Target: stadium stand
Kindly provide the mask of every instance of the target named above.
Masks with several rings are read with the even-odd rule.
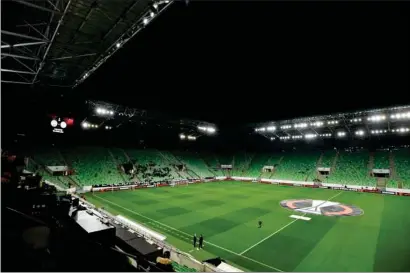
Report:
[[[188,170],[188,173],[192,172],[191,176],[200,177],[212,177],[216,175],[208,168],[208,167],[205,162],[200,156],[198,153],[182,152],[174,152],[174,154],[180,161],[184,162]]]
[[[201,156],[205,162],[209,169],[210,168],[215,174],[215,176],[222,176],[223,174],[222,170],[220,170],[220,164],[218,160],[215,155],[207,153],[203,153],[205,154],[201,154]]]
[[[165,155],[156,150],[138,150],[130,149],[126,151],[134,165],[137,169],[137,174],[138,178],[142,181],[149,182],[156,182],[177,179],[179,176],[174,168],[170,162]]]
[[[268,165],[268,162],[270,158],[269,154],[256,154],[253,156],[248,169],[246,173],[245,172],[245,176],[255,177],[259,177],[261,175],[262,169],[265,165]]]
[[[236,154],[233,156],[233,170],[232,175],[237,176],[244,176],[244,174],[246,174],[253,156],[245,152],[241,152]]]
[[[113,159],[117,165],[121,165],[122,164],[130,162],[126,155],[123,149],[117,148],[110,148],[109,151],[112,155]]]
[[[77,186],[121,184],[131,182],[144,182],[148,183],[184,179],[193,179],[226,175],[304,181],[313,181],[316,177],[316,167],[333,167],[330,176],[319,178],[324,182],[368,186],[375,186],[377,179],[370,176],[370,168],[394,170],[394,175],[387,180],[387,187],[397,187],[410,188],[410,154],[409,149],[401,149],[394,151],[392,155],[387,151],[378,151],[371,153],[365,150],[337,152],[333,150],[321,152],[288,152],[272,154],[264,153],[251,154],[239,153],[232,157],[225,155],[217,157],[211,154],[202,154],[194,152],[143,150],[113,148],[79,147],[72,150],[59,151],[55,149],[46,149],[34,152],[28,170],[40,171],[44,178],[62,187]],[[53,176],[45,170],[43,166],[58,166],[67,165],[73,167],[75,174],[68,177],[64,176]],[[120,165],[131,162],[135,167],[137,179],[133,180],[121,170]],[[217,169],[220,164],[234,164],[234,170],[230,172]],[[263,166],[275,166],[275,171],[262,173]]]
[[[63,188],[68,188],[70,184],[74,183],[68,177],[60,176],[54,176],[49,173],[46,168],[48,166],[62,166],[67,165],[57,149],[51,149],[47,148],[32,152],[35,155],[29,160],[27,166],[27,170],[32,172],[36,172],[43,176],[43,178]]]
[[[46,166],[59,166],[66,165],[66,164],[63,159],[59,154],[58,150],[54,149],[43,149],[39,151],[34,151],[35,155],[33,158],[37,163]]]
[[[410,188],[410,149],[406,149],[405,148],[394,151],[394,158],[397,175],[401,183],[403,188]]]
[[[196,272],[196,270],[192,268],[190,268],[186,266],[181,265],[175,262],[172,262],[172,266],[176,273],[177,272]]]
[[[68,158],[76,172],[78,181],[80,185],[85,186],[100,184],[118,184],[123,182],[123,179],[119,173],[115,162],[107,149],[103,148],[89,147],[79,147],[74,150],[68,151],[64,154]]]
[[[283,157],[281,161],[275,171],[272,178],[282,179],[297,180],[304,181],[309,180],[313,180],[315,177],[315,170],[320,154],[318,153],[305,153],[289,152],[283,154]]]
[[[270,154],[268,159],[265,163],[264,165],[272,166],[276,167],[275,168],[273,172],[266,172],[266,173],[261,170],[260,171],[259,177],[262,178],[273,178],[277,170],[277,168],[281,162],[283,158],[283,154]],[[263,169],[263,166],[262,167]]]
[[[390,169],[389,156],[389,151],[376,151],[374,154],[374,164],[373,168],[376,169]]]
[[[332,150],[328,150],[323,152],[321,157],[321,161],[318,165],[318,167],[320,167],[331,168],[333,164],[333,161],[336,155],[336,151]]]
[[[349,152],[347,151],[339,153],[339,157],[334,171],[328,178],[328,182],[355,185],[371,186],[375,186],[377,180],[369,176],[369,155],[368,151],[362,151]]]

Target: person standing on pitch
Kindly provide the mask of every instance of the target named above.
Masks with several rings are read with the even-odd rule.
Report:
[[[261,228],[262,226],[262,221],[260,219],[258,222],[259,227],[257,228]]]
[[[197,240],[196,234],[194,234],[193,239],[193,244],[194,248],[196,248],[196,244]]]
[[[203,247],[203,236],[201,233],[199,240],[199,249],[202,249]]]

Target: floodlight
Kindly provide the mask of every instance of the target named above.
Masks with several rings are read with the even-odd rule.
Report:
[[[153,6],[156,10],[158,8],[158,4],[156,3],[154,3]]]
[[[155,14],[154,12],[150,12],[151,19],[152,18],[156,15]]]
[[[208,127],[208,132],[213,133],[217,132],[216,131],[216,129],[212,127]]]
[[[275,131],[276,129],[276,127],[275,126],[274,126],[267,127],[267,130],[270,131]]]
[[[185,139],[187,137],[183,134],[180,134],[180,139]]]
[[[146,18],[143,19],[143,24],[146,25],[148,24],[149,20]]]
[[[114,115],[114,112],[112,111],[110,111],[110,115]]]
[[[363,130],[359,130],[354,133],[359,136],[363,136],[365,134]]]
[[[59,124],[58,123],[56,120],[52,120],[51,122],[51,126],[54,127],[55,127]]]
[[[311,139],[316,137],[316,135],[314,134],[306,134],[305,137],[307,139]]]
[[[83,128],[88,128],[89,126],[90,125],[86,122],[83,122],[82,125]]]
[[[62,121],[60,124],[60,127],[64,129],[64,128],[68,127],[67,126],[66,122]]]
[[[116,45],[117,48],[121,47],[121,45],[122,44],[118,43]]]

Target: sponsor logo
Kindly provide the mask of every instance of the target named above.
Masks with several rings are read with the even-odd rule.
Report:
[[[357,216],[363,214],[363,210],[355,206],[343,204],[336,202],[322,200],[302,199],[294,199],[292,200],[284,200],[280,203],[282,207],[307,214],[311,214],[327,216]]]
[[[384,191],[381,193],[386,194],[394,195],[397,193],[393,192]]]

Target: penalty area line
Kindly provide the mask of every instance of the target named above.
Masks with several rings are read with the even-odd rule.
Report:
[[[193,235],[191,235],[185,232],[172,227],[153,219],[134,211],[124,207],[116,203],[99,196],[93,194],[93,196],[104,201],[123,209],[141,217],[151,221],[152,223],[156,223],[163,226],[186,235],[187,236],[189,237]],[[203,241],[206,243],[215,247],[223,250],[230,253],[244,258],[248,260],[258,264],[274,270],[278,272],[284,272],[284,271],[274,267],[253,259],[243,255],[239,253],[234,252],[230,250],[217,245],[212,243],[208,241]]]

